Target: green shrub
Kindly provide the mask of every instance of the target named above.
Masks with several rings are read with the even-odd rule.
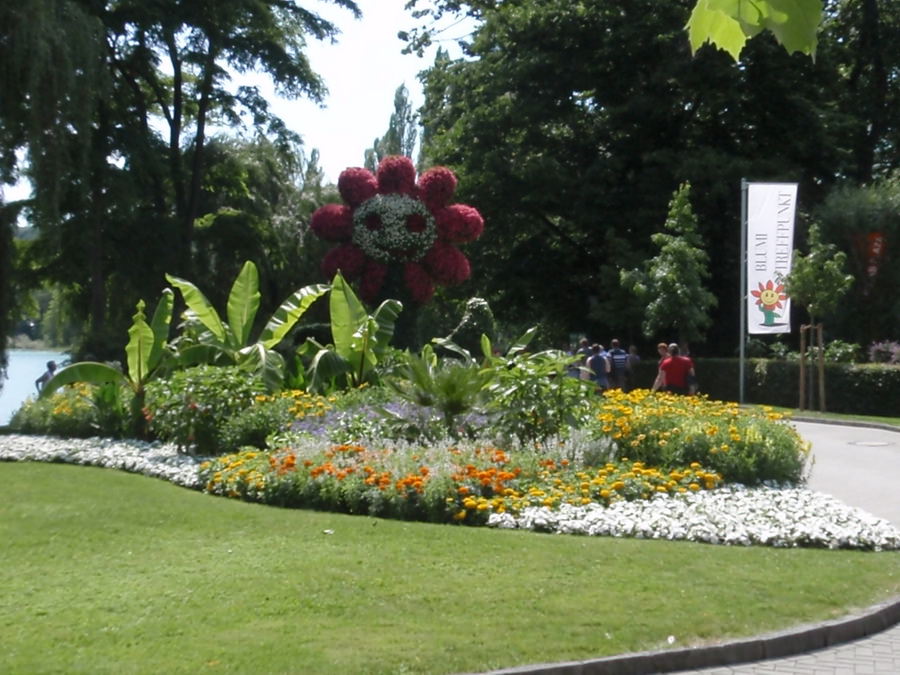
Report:
[[[211,366],[203,365],[176,372],[168,379],[148,383],[146,395],[146,411],[151,432],[163,440],[176,443],[180,449],[205,455],[218,453],[223,446],[222,429],[227,421],[252,405],[256,397],[265,393],[265,385],[260,377],[238,367],[230,366]]]
[[[559,350],[547,350],[536,353],[521,351],[502,357],[492,357],[487,372],[492,377],[486,390],[490,395],[488,411],[495,416],[493,424],[503,439],[514,439],[523,444],[542,443],[564,436],[571,430],[583,427],[591,417],[591,403],[594,398],[593,386],[582,380],[567,375],[572,357]]]
[[[480,350],[481,335],[487,335],[491,341],[496,341],[497,326],[493,313],[487,301],[478,297],[473,297],[466,302],[465,312],[460,322],[448,337],[450,341],[466,349],[473,354],[477,354]]]
[[[60,389],[47,398],[27,399],[11,418],[9,428],[15,432],[31,434],[43,434],[84,438],[97,436],[122,437],[127,427],[129,401],[133,395],[130,389],[113,383],[98,386],[85,383],[78,383]]]
[[[855,363],[862,360],[862,349],[860,345],[839,340],[832,340],[825,345],[824,354],[825,360],[830,363]]]
[[[847,364],[825,362],[826,408],[832,412],[881,416],[898,416],[897,402],[900,398],[900,367],[883,364]],[[745,363],[745,402],[792,408],[799,406],[799,362],[767,359],[747,359]],[[735,401],[739,399],[739,359],[700,358],[695,360],[697,374],[702,392],[717,400]],[[808,369],[817,378],[817,364],[807,362]]]

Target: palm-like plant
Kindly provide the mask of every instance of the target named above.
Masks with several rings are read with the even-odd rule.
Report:
[[[448,434],[455,438],[459,436],[458,418],[470,412],[483,411],[487,402],[486,387],[491,377],[490,373],[482,370],[473,360],[439,359],[430,345],[425,345],[420,355],[405,352],[402,362],[386,380],[387,385],[402,398],[420,406],[433,408],[440,414]]]

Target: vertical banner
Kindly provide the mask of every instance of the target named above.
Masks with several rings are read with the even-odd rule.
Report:
[[[793,247],[793,235],[797,195],[797,183],[747,183],[747,234],[746,243],[747,307],[748,333],[754,334],[790,333],[790,300],[784,290],[784,277],[790,272]]]

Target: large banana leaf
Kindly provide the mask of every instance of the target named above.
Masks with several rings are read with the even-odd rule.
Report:
[[[364,307],[349,285],[338,271],[332,282],[329,300],[329,306],[331,322],[332,337],[336,353],[343,359],[352,363],[358,360],[359,356],[354,360],[354,353],[359,349],[354,346],[359,344],[359,339],[356,335],[362,325],[366,320],[368,315]]]
[[[160,364],[169,335],[169,328],[172,316],[174,299],[174,294],[171,289],[167,288],[163,291],[151,321],[150,326],[154,336],[154,341],[148,361],[148,370],[152,371]]]
[[[304,352],[308,354],[314,350],[315,352],[307,371],[309,389],[321,393],[329,392],[335,387],[343,387],[346,383],[346,376],[351,370],[349,362],[341,357],[331,349],[322,345],[310,338],[304,346]]]
[[[403,308],[402,303],[395,299],[387,299],[381,303],[373,315],[378,327],[375,336],[375,352],[379,357],[387,349],[393,336],[396,320]]]
[[[377,358],[375,352],[375,336],[378,331],[378,325],[373,317],[367,316],[353,336],[351,356],[349,360],[354,373],[354,384],[359,384],[363,382],[366,372],[377,364]]]
[[[96,362],[79,362],[60,369],[42,388],[39,397],[44,398],[50,396],[60,387],[78,382],[84,382],[99,385],[109,383],[115,383],[128,384],[128,378],[120,371],[104,363]]]
[[[258,342],[239,351],[239,365],[253,373],[260,375],[268,391],[273,392],[279,391],[283,387],[285,365],[283,357],[277,352],[271,349],[267,349],[262,343]]]
[[[247,344],[254,320],[260,304],[259,280],[257,268],[252,261],[246,261],[234,282],[227,303],[227,311],[228,323],[236,343],[231,348],[238,349]]]
[[[283,339],[314,301],[326,293],[330,287],[326,284],[316,284],[303,287],[297,291],[286,300],[282,304],[271,317],[261,334],[259,340],[265,347],[270,349],[276,346]]]
[[[137,304],[137,309],[133,317],[133,322],[128,331],[129,341],[125,348],[127,360],[128,376],[133,386],[140,387],[149,373],[149,362],[155,339],[153,329],[146,323],[144,312],[145,302],[141,299]]]
[[[224,345],[230,344],[226,330],[217,313],[203,293],[192,283],[183,279],[167,274],[166,278],[168,282],[180,290],[188,307],[202,324],[212,332],[216,339]]]

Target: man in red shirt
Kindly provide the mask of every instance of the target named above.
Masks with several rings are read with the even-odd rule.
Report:
[[[694,376],[694,365],[691,359],[681,355],[677,343],[671,343],[668,348],[669,356],[661,361],[657,378],[653,386],[653,392],[660,388],[664,388],[671,393],[685,395],[689,394],[689,387],[688,378]]]

